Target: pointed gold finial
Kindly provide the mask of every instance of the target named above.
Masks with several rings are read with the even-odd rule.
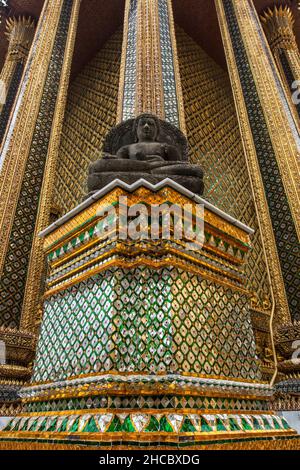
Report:
[[[260,17],[266,35],[270,45],[274,52],[278,49],[282,48],[285,49],[293,49],[297,48],[296,40],[293,29],[295,21],[294,16],[290,8],[286,5],[277,6],[276,5],[272,8],[267,8]]]
[[[27,57],[33,38],[35,30],[35,22],[31,17],[27,17],[23,15],[18,17],[11,17],[6,20],[6,30],[5,35],[7,36],[9,43],[9,53],[11,57],[23,58]]]

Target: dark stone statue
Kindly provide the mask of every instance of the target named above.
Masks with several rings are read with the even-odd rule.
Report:
[[[150,114],[143,114],[134,119],[127,120],[114,128],[107,136],[104,146],[102,159],[96,161],[89,166],[88,189],[90,194],[101,189],[114,180],[119,179],[127,184],[131,184],[142,178],[154,184],[169,178],[193,192],[202,195],[204,189],[202,169],[197,165],[189,164],[188,159],[188,143],[183,133],[174,126]]]

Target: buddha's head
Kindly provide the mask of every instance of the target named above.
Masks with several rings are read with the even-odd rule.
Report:
[[[159,132],[159,121],[156,116],[149,114],[142,114],[135,119],[133,128],[133,132],[135,136],[137,142],[156,142]]]

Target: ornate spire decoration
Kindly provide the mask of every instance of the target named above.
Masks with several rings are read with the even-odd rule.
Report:
[[[9,45],[8,54],[11,59],[26,60],[33,38],[35,30],[35,25],[34,21],[31,17],[19,16],[18,18],[14,17],[7,19],[6,24],[6,35],[9,41]]]
[[[287,91],[288,97],[292,100],[292,96],[295,91],[296,87],[295,81],[300,80],[300,55],[294,32],[295,19],[291,9],[287,6],[280,5],[279,7],[269,8],[260,16],[265,33],[274,56],[279,72]],[[294,104],[296,105],[298,116],[300,116],[300,103],[290,103],[292,109]]]
[[[295,21],[293,14],[291,10],[288,6],[284,6],[280,5],[279,7],[275,6],[273,9],[269,8],[260,16],[261,20],[270,45],[274,53],[278,49],[294,49],[298,50],[298,48],[293,30],[294,25]]]
[[[0,104],[0,143],[1,143],[6,129],[9,118],[21,80],[24,69],[24,65],[27,59],[28,55],[33,39],[35,31],[35,25],[34,21],[31,17],[20,16],[6,19],[6,35],[9,43],[5,61],[0,76],[3,100]]]

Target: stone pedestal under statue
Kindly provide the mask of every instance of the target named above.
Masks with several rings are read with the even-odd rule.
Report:
[[[44,305],[44,314],[31,383],[21,390],[24,412],[11,420],[0,434],[0,448],[38,449],[115,448],[148,448],[279,449],[299,447],[299,441],[287,422],[268,409],[273,390],[268,384],[262,383],[249,313],[249,294],[245,286],[244,269],[250,247],[251,229],[215,208],[198,196],[167,178],[155,186],[143,179],[130,186],[117,180],[97,192],[42,233],[49,266]],[[134,221],[132,215],[137,203],[141,211],[163,205],[165,211],[172,206],[178,217],[170,216],[170,237],[166,238],[164,219],[159,217],[159,238],[151,239],[152,218]],[[191,243],[185,232],[179,239],[177,230],[187,211],[191,216],[193,229],[197,213],[204,222],[204,237],[197,238]],[[129,238],[129,223],[144,231],[142,239]]]

